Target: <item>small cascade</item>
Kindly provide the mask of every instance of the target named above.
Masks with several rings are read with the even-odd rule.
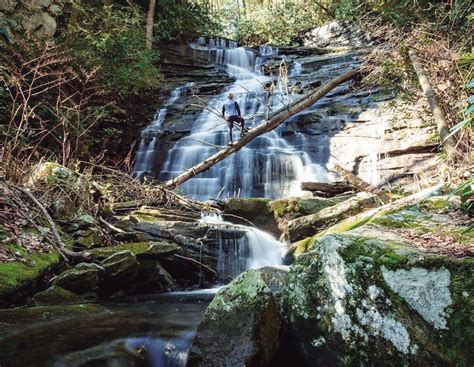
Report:
[[[172,91],[171,96],[166,101],[162,108],[159,109],[155,114],[153,120],[141,133],[141,140],[138,147],[135,158],[135,163],[133,169],[133,173],[135,177],[142,178],[151,173],[158,149],[157,145],[157,140],[162,131],[162,125],[166,117],[169,108],[180,101],[186,94],[188,89],[192,87],[195,83],[188,83],[179,87]]]
[[[250,269],[254,269],[266,266],[277,265],[282,264],[282,258],[284,250],[284,245],[268,233],[253,227],[238,225],[225,221],[219,216],[211,214],[202,216],[201,222],[219,227],[225,227],[244,232],[244,236],[235,236],[234,238],[224,237],[218,232],[216,233],[217,259],[217,271],[220,276],[234,278],[244,271]]]
[[[227,144],[227,127],[221,116],[210,111],[220,111],[230,91],[234,94],[234,98],[240,105],[247,129],[252,128],[261,122],[270,112],[282,107],[291,99],[279,84],[270,100],[264,87],[271,79],[258,71],[260,63],[278,55],[278,50],[270,46],[261,46],[258,55],[242,47],[232,47],[236,44],[210,39],[204,46],[202,38],[191,46],[199,49],[208,48],[211,62],[222,65],[230,75],[238,79],[222,93],[210,100],[208,109],[202,111],[194,121],[190,135],[179,140],[168,153],[158,178],[159,182],[171,179],[187,169],[209,157]],[[185,193],[194,198],[204,200],[215,197],[221,192],[221,198],[232,196],[278,198],[284,196],[301,196],[300,181],[327,181],[326,169],[313,161],[312,157],[298,146],[290,144],[281,134],[281,129],[277,129],[256,139],[235,154],[203,173],[180,186]],[[238,129],[234,128],[234,139],[237,140]]]

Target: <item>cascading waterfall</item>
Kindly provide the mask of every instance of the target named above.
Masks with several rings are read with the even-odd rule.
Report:
[[[248,128],[256,126],[270,113],[286,104],[288,96],[280,92],[274,93],[270,100],[264,87],[271,79],[254,70],[265,60],[275,54],[275,50],[269,46],[261,47],[258,56],[243,47],[222,47],[228,43],[211,39],[206,46],[201,38],[193,47],[209,49],[210,61],[225,66],[228,73],[238,79],[221,94],[210,100],[208,109],[202,111],[193,124],[190,136],[185,137],[178,141],[168,153],[159,177],[160,181],[171,179],[185,170],[209,157],[227,143],[227,129],[225,121],[220,117],[220,110],[229,92],[234,93],[234,99],[239,103]],[[288,143],[277,129],[257,138],[240,151],[205,172],[181,185],[180,188],[191,197],[204,200],[215,197],[222,191],[221,197],[237,196],[246,197],[263,197],[272,198],[301,195],[300,181],[327,181],[325,168],[314,163],[308,153]],[[238,133],[235,129],[234,136]]]
[[[217,271],[221,276],[228,277],[235,277],[244,271],[250,269],[254,269],[266,266],[281,264],[284,250],[284,245],[268,233],[257,228],[234,224],[223,220],[222,217],[215,215],[202,215],[201,222],[221,227],[226,226],[233,229],[245,232],[244,236],[231,239],[227,238],[223,238],[217,234],[216,242],[218,247],[217,252],[218,256],[217,263]]]
[[[166,101],[163,107],[156,112],[152,122],[141,132],[141,139],[135,158],[135,163],[133,169],[134,177],[142,178],[150,173],[157,154],[157,140],[162,130],[162,125],[166,117],[169,107],[175,104],[185,96],[188,89],[192,87],[195,83],[188,83],[177,88],[172,92],[170,97]]]

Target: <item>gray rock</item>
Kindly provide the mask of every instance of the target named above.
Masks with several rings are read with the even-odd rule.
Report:
[[[218,293],[208,307],[198,328],[197,335],[190,351],[189,366],[268,366],[279,347],[282,322],[276,302],[271,291],[266,285],[258,271],[250,270],[241,275]]]
[[[129,285],[131,281],[133,281],[137,273],[139,266],[136,256],[131,251],[120,251],[104,259],[101,263],[105,271],[105,276],[104,278],[105,286],[112,286],[119,287],[125,285]]]
[[[72,292],[58,286],[52,286],[45,290],[34,295],[32,301],[35,306],[49,306],[61,304],[66,304],[78,303],[82,300],[78,295]]]
[[[407,365],[420,366],[473,365],[474,353],[470,351],[467,340],[473,335],[472,308],[467,307],[472,283],[473,265],[465,260],[455,261],[451,258],[425,253],[393,239],[380,240],[359,235],[351,231],[346,234],[330,235],[316,240],[312,251],[302,255],[290,268],[290,273],[285,281],[283,292],[284,313],[289,321],[290,330],[307,365],[343,366],[349,361],[355,365],[386,365],[390,366]]]
[[[53,282],[53,286],[54,285],[58,286],[70,291],[78,294],[82,294],[90,292],[94,292],[98,289],[99,281],[99,271],[100,267],[94,266],[96,264],[79,264],[74,268],[67,270],[59,275]]]

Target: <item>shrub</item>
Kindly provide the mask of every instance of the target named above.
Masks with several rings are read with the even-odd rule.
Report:
[[[145,46],[145,32],[142,24],[144,17],[136,6],[119,7],[115,6],[102,6],[90,9],[78,8],[79,16],[77,21],[70,25],[65,35],[64,43],[66,47],[70,47],[72,54],[88,69],[100,68],[99,75],[103,83],[119,94],[124,95],[138,92],[156,85],[159,77],[159,71],[155,64],[159,58],[156,51],[147,50]]]

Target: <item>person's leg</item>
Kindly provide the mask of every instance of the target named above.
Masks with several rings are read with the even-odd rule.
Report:
[[[240,132],[240,137],[243,137],[245,134],[244,129],[245,125],[245,121],[242,117],[238,117],[241,127]]]
[[[228,143],[231,144],[232,144],[233,140],[232,134],[233,124],[233,120],[232,118],[228,118],[227,120],[228,132]]]

